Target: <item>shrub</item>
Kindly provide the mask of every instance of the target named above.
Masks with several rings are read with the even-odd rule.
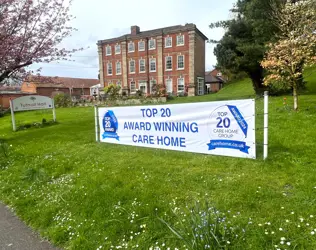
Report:
[[[72,101],[70,96],[69,95],[64,93],[61,93],[54,96],[54,102],[56,107],[70,107],[72,105]]]
[[[121,88],[119,85],[111,84],[104,88],[105,95],[106,94],[109,98],[111,100],[115,100],[119,97],[119,93]]]

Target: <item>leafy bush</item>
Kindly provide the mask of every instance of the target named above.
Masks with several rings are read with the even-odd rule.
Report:
[[[28,129],[31,128],[40,128],[52,125],[57,124],[57,122],[53,120],[48,121],[44,118],[43,118],[41,123],[39,122],[28,123],[22,124],[17,127],[17,131],[22,130]]]
[[[71,98],[68,94],[62,93],[55,95],[54,98],[54,102],[56,107],[68,107],[72,106],[72,102]]]
[[[158,83],[155,84],[152,86],[153,92],[152,96],[155,97],[161,97],[166,96],[166,90],[164,85],[162,84],[156,84]]]
[[[111,84],[104,88],[105,95],[106,94],[109,98],[111,100],[115,100],[119,97],[119,93],[121,89],[121,87],[119,85]]]

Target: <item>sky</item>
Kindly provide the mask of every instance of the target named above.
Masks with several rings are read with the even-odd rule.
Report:
[[[62,46],[68,49],[85,47],[84,51],[76,52],[72,58],[75,62],[62,61],[58,63],[54,62],[47,64],[34,64],[29,68],[35,70],[42,67],[41,74],[45,76],[56,76],[82,78],[92,78],[97,79],[98,75],[98,64],[97,41],[116,37],[130,33],[130,27],[134,25],[139,26],[141,31],[148,30],[177,25],[184,25],[187,23],[194,23],[200,31],[206,35],[209,39],[218,40],[223,36],[224,30],[220,28],[214,29],[208,28],[211,23],[231,18],[230,10],[237,0],[160,0],[156,1],[140,0],[79,0],[74,0],[70,12],[76,18],[71,21],[71,26],[78,29],[72,36],[63,41]],[[216,64],[216,58],[213,53],[214,45],[206,43],[206,70],[212,70]]]

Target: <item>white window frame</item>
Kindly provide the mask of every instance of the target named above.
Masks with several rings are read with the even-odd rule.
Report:
[[[204,78],[200,77],[197,78],[198,91],[198,95],[204,95],[204,87],[205,85]]]
[[[139,59],[139,73],[145,73],[146,71],[146,63],[145,59]],[[145,70],[141,70],[142,63],[140,62],[143,62],[143,69]]]
[[[156,58],[150,58],[149,69],[150,72],[156,72],[157,68],[157,65]],[[153,61],[155,64],[155,70],[152,70],[151,67]]]
[[[181,77],[177,79],[177,93],[184,93],[185,91],[185,84],[184,79],[185,78]],[[180,90],[179,92],[179,85],[180,87],[179,80],[183,81],[183,90]]]
[[[148,50],[152,50],[156,49],[156,40],[152,38],[148,41]],[[153,47],[151,47],[152,44],[150,43],[153,43]]]
[[[145,91],[142,93],[147,94],[147,81],[142,80],[141,79],[138,83],[139,88],[137,89],[141,90],[141,87],[145,86],[143,87],[145,87]]]
[[[110,75],[108,76],[113,75],[113,67],[112,62],[110,63],[109,61],[107,64],[107,75]],[[111,68],[111,73],[109,73],[109,71]],[[110,68],[109,66],[110,64]]]
[[[136,70],[136,67],[135,60],[130,60],[129,63],[129,73],[131,74],[135,74]],[[134,71],[131,71],[131,62],[134,62]]]
[[[133,42],[129,42],[128,45],[128,53],[136,52],[135,51],[135,43]],[[130,47],[131,49],[130,45],[134,46],[133,47],[133,48],[131,51]]]
[[[152,88],[153,88],[154,83],[155,83],[157,87],[157,80],[155,79],[151,79],[150,82],[150,94],[154,94],[154,92]]]
[[[177,55],[177,69],[180,70],[184,70],[185,68],[185,56],[183,55]],[[179,57],[182,57],[183,59],[183,68],[179,68]]]
[[[165,48],[171,48],[172,46],[172,37],[166,37],[165,40]],[[167,46],[167,40],[170,39],[171,44]]]
[[[116,75],[121,75],[122,73],[122,67],[121,66],[122,66],[121,62],[116,62],[116,69]],[[118,68],[120,69],[119,73],[118,71]],[[119,67],[118,67],[117,66],[120,65]]]
[[[183,34],[179,34],[178,36],[177,34],[177,40],[176,38],[177,42],[177,46],[184,46],[185,42],[185,38]],[[179,42],[179,38],[182,37],[183,42],[181,43]]]
[[[167,79],[166,80],[166,87],[167,93],[172,93],[173,91],[173,82],[171,78]],[[168,86],[168,82],[170,82],[171,86],[171,91],[169,91]]]
[[[116,44],[115,47],[115,54],[121,54],[121,45],[120,44]],[[119,48],[119,49],[118,50],[118,48]]]
[[[138,44],[138,51],[145,51],[145,41],[139,41]],[[141,49],[140,43],[141,44],[143,44],[143,48]]]
[[[131,81],[130,84],[130,92],[131,94],[135,94],[136,92],[136,82],[135,81]],[[132,83],[133,83],[135,87],[134,86],[134,91],[132,91]]]
[[[166,56],[165,59],[165,70],[168,71],[172,71],[172,56]],[[171,58],[171,67],[169,70],[167,67],[168,58]]]
[[[112,49],[110,45],[107,45],[106,48],[106,56],[108,56],[112,54]]]

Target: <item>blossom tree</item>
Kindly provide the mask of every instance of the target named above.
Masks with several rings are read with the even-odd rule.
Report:
[[[315,0],[301,0],[294,2],[288,1],[282,9],[274,12],[273,17],[280,31],[277,42],[268,44],[268,50],[261,64],[263,68],[267,70],[269,74],[265,77],[264,82],[266,85],[279,83],[280,82],[293,89],[294,106],[294,110],[298,111],[298,86],[303,77],[303,73],[304,67],[312,65],[316,63],[316,4]]]
[[[16,76],[24,76],[28,73],[26,67],[34,63],[50,62],[60,60],[67,60],[71,54],[77,50],[68,50],[64,48],[58,48],[63,40],[71,35],[75,29],[69,26],[69,22],[74,18],[69,14],[69,9],[71,5],[71,0],[0,0],[0,87],[6,79]]]

